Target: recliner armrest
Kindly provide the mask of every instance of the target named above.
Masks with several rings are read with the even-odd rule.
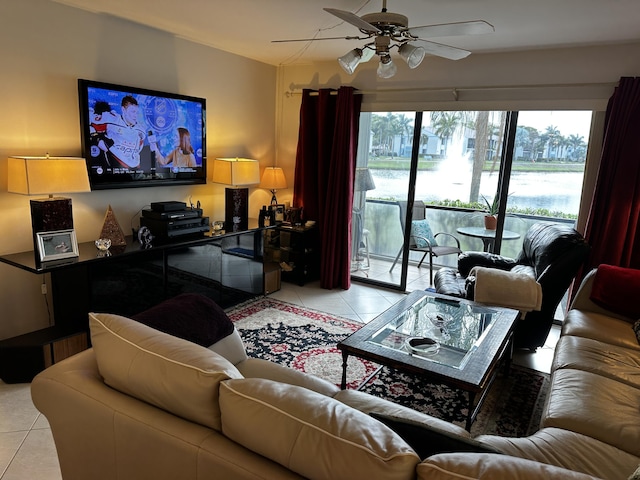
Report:
[[[466,278],[474,267],[480,267],[495,268],[503,270],[510,270],[517,265],[516,260],[511,258],[492,253],[484,252],[468,251],[459,255],[458,262],[458,271],[462,277]]]

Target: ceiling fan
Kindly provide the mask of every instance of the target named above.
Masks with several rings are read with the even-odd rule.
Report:
[[[482,34],[496,31],[492,25],[482,20],[409,27],[408,16],[387,11],[386,5],[387,1],[383,0],[381,12],[365,14],[360,16],[347,11],[324,7],[325,11],[358,28],[362,35],[356,36],[315,38],[290,40],[276,40],[272,42],[284,42],[330,40],[344,39],[349,40],[373,40],[362,47],[353,49],[338,59],[339,63],[347,73],[352,74],[360,63],[368,61],[375,55],[379,55],[378,77],[389,78],[396,74],[397,68],[391,59],[390,52],[392,48],[398,48],[398,52],[410,68],[415,68],[420,64],[427,53],[453,60],[458,60],[466,57],[472,52],[451,46],[426,40],[423,38]],[[418,46],[410,42],[421,42]]]

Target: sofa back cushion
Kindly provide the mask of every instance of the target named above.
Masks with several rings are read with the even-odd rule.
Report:
[[[334,480],[405,479],[415,479],[415,467],[419,461],[417,454],[395,433],[380,422],[334,399],[301,387],[262,379],[253,378],[223,382],[220,391],[220,403],[222,418],[222,431],[227,437],[305,477],[312,479],[329,478]]]
[[[91,338],[99,371],[106,384],[115,389],[186,419],[220,431],[221,427],[218,397],[220,382],[230,378],[243,378],[237,369],[226,359],[208,349],[182,339],[164,333],[130,319],[118,315],[89,313]]]

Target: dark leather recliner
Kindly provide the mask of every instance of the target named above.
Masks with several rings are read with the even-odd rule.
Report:
[[[444,294],[473,300],[474,286],[474,278],[469,277],[470,270],[476,266],[500,269],[517,273],[525,273],[535,278],[542,288],[542,310],[527,313],[524,319],[519,320],[514,335],[514,344],[516,348],[526,348],[534,350],[544,344],[551,328],[557,307],[587,255],[590,248],[581,234],[569,226],[561,224],[537,223],[528,230],[523,240],[523,247],[517,258],[513,259],[495,254],[483,252],[464,252],[458,256],[458,273],[453,269],[441,269],[435,274],[434,285],[437,292]]]

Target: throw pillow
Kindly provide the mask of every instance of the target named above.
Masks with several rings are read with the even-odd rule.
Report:
[[[599,306],[617,314],[625,316],[631,319],[636,318],[640,318],[640,303],[637,302],[637,294],[640,290],[640,270],[609,265],[601,264],[597,269],[593,282],[590,299]]]
[[[428,246],[428,245],[425,239],[429,241],[432,247],[437,245],[435,237],[427,220],[413,220],[411,227],[411,234],[415,243],[418,248],[424,248]]]
[[[638,343],[640,344],[640,319],[634,323],[633,328],[634,332],[635,332]]]
[[[379,421],[386,425],[394,431],[408,443],[416,452],[422,460],[433,455],[441,453],[466,452],[481,453],[501,453],[497,450],[470,438],[461,437],[449,432],[406,419],[371,412],[369,415]]]
[[[208,347],[231,334],[234,329],[233,324],[221,307],[209,298],[203,295],[191,293],[185,293],[172,298],[133,316],[132,318],[155,329],[195,343],[204,347]]]

